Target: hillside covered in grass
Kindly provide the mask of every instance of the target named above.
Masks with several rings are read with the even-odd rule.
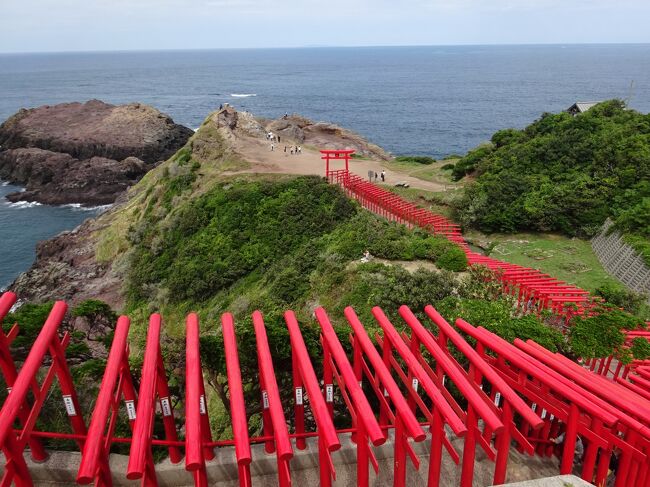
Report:
[[[453,174],[456,180],[472,174],[472,182],[467,184],[464,196],[457,204],[457,217],[464,225],[474,227],[486,232],[503,232],[526,231],[558,232],[566,235],[588,237],[594,235],[607,218],[611,218],[630,243],[650,261],[650,115],[626,109],[622,101],[612,100],[597,105],[585,113],[574,116],[567,113],[546,114],[523,130],[507,129],[494,134],[490,143],[470,152],[455,165]]]

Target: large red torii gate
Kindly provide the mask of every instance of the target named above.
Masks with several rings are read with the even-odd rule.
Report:
[[[325,160],[325,177],[329,178],[331,173],[330,168],[330,162],[343,160],[345,163],[345,173],[349,173],[349,162],[352,156],[356,151],[352,149],[345,149],[341,150],[337,149],[327,149],[325,150],[320,150],[321,155],[321,159]]]
[[[329,486],[336,477],[335,457],[343,435],[351,434],[357,450],[357,486],[370,484],[369,468],[379,471],[373,448],[390,439],[394,450],[393,485],[405,486],[408,461],[418,470],[422,462],[409,441],[430,441],[428,486],[438,486],[440,481],[440,460],[444,450],[461,468],[460,486],[471,487],[475,466],[474,451],[478,445],[495,464],[493,483],[504,483],[511,439],[527,454],[550,455],[549,443],[562,423],[567,426],[561,473],[570,472],[577,434],[587,443],[581,477],[603,483],[614,450],[621,452],[616,486],[650,486],[650,399],[634,390],[596,374],[530,341],[511,344],[489,332],[458,319],[454,328],[429,305],[424,311],[427,321],[421,321],[406,305],[398,309],[399,325],[378,307],[371,311],[380,333],[371,338],[352,307],[344,310],[345,321],[350,327],[351,354],[347,354],[324,309],[316,309],[314,318],[321,335],[320,355],[309,356],[297,317],[289,310],[284,315],[293,353],[291,405],[282,402],[262,313],[255,311],[253,319],[261,388],[260,406],[265,431],[261,437],[249,436],[234,317],[226,312],[221,320],[231,406],[233,439],[216,441],[211,439],[198,340],[200,332],[198,316],[190,313],[186,322],[186,380],[181,409],[173,412],[160,349],[162,319],[157,313],[150,317],[139,388],[133,385],[128,356],[128,317],[120,317],[87,433],[64,355],[67,333],[59,340],[58,328],[67,307],[61,302],[56,304],[17,375],[11,376],[11,354],[0,345],[1,368],[6,382],[14,376],[13,385],[0,411],[0,446],[6,458],[1,485],[33,486],[23,455],[25,445],[39,445],[42,438],[64,438],[76,440],[82,456],[77,479],[79,484],[111,485],[109,454],[113,443],[131,444],[127,475],[147,486],[158,485],[152,448],[165,448],[173,464],[183,462],[198,487],[208,485],[210,460],[225,447],[234,447],[240,486],[251,486],[251,444],[260,443],[277,456],[278,485],[291,486],[291,459],[295,448],[304,450],[306,437],[317,437],[321,485]],[[64,403],[73,431],[36,431],[35,421],[55,376],[59,378]],[[337,411],[351,418],[352,427],[336,430],[332,421],[336,396],[344,401]],[[124,438],[113,435],[118,415],[131,424],[133,434]],[[0,317],[4,316],[17,297],[7,292],[0,299]],[[162,417],[166,438],[152,437],[153,421]],[[305,410],[309,406],[316,429],[305,431]],[[464,448],[460,452],[451,444],[449,434],[462,438]],[[33,457],[43,461],[46,451],[38,447],[30,450]],[[650,394],[647,384],[636,381],[636,386]],[[638,368],[639,379],[649,375],[644,368]],[[322,362],[322,385],[316,374]],[[41,386],[34,382],[46,370]],[[44,358],[48,352],[53,360],[48,366]],[[3,340],[11,341],[15,328]],[[460,390],[463,401],[452,393]],[[38,391],[31,400],[28,391]]]

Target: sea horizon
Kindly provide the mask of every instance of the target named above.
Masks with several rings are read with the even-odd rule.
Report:
[[[8,55],[51,54],[74,54],[131,53],[188,52],[232,51],[255,50],[289,50],[312,49],[367,49],[378,48],[382,49],[399,48],[464,47],[512,47],[583,46],[650,46],[650,42],[551,42],[547,43],[482,43],[438,44],[391,44],[383,45],[379,44],[357,45],[307,45],[285,46],[271,46],[211,47],[166,48],[156,49],[91,49],[87,50],[19,51],[0,51],[0,56]]]

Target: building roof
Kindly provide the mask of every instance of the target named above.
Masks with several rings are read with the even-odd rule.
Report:
[[[583,113],[587,111],[597,104],[601,102],[598,101],[592,101],[588,102],[578,102],[574,103],[571,107],[569,107],[567,111],[572,112]]]

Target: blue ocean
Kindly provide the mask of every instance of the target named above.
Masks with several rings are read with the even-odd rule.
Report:
[[[576,101],[593,101],[615,98],[625,99],[631,107],[646,113],[650,111],[650,45],[580,45],[326,48],[39,54],[0,54],[0,122],[21,108],[95,98],[114,103],[139,101],[150,104],[172,116],[176,122],[193,128],[198,127],[207,114],[225,102],[265,117],[277,117],[287,113],[299,113],[312,119],[333,122],[354,130],[393,153],[441,156],[463,153],[488,139],[495,130],[508,127],[522,128],[545,112],[561,111]],[[71,207],[23,206],[9,205],[3,197],[10,188],[0,188],[0,223],[3,227],[0,248],[0,287],[9,283],[32,263],[36,241],[74,227],[94,212]]]

